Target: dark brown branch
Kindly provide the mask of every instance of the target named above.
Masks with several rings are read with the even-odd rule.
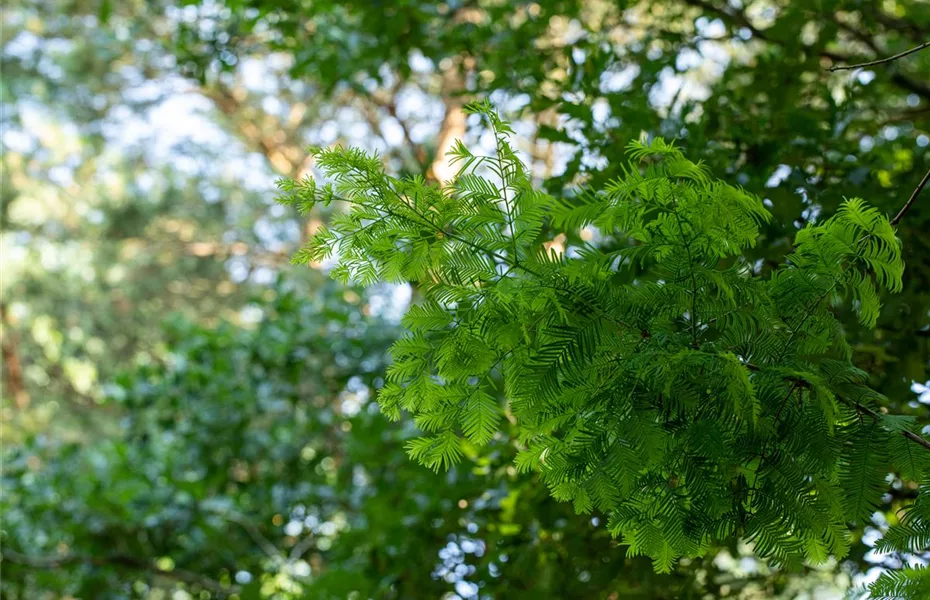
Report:
[[[82,564],[88,564],[100,567],[123,567],[148,573],[176,581],[199,586],[214,593],[226,595],[237,593],[241,590],[237,585],[224,585],[217,581],[194,572],[181,569],[165,570],[150,561],[129,556],[121,555],[100,557],[71,554],[59,556],[33,556],[21,554],[5,549],[0,554],[0,560],[6,561],[35,569],[55,569],[69,565]]]
[[[873,420],[878,421],[881,419],[881,415],[873,410],[857,402],[853,401],[837,396],[838,399],[845,404],[854,408],[858,411],[872,418]],[[930,441],[915,433],[906,430],[901,432],[904,437],[930,451]]]
[[[897,225],[909,210],[917,197],[930,180],[930,170],[928,170],[905,204],[890,222],[891,225]]]
[[[899,72],[893,72],[890,78],[892,83],[908,91],[924,98],[930,100],[930,88],[927,84],[909,77]],[[877,55],[882,54],[874,39],[864,32],[855,28],[849,24],[835,19],[838,26],[866,45]],[[850,61],[850,57],[827,51],[822,51],[820,56],[828,58],[832,61],[837,63]],[[828,69],[830,72],[842,69],[851,69],[855,66],[849,67],[839,67]],[[892,60],[896,57],[881,60]]]
[[[880,414],[857,402],[850,401],[837,396],[840,401],[855,408],[861,412],[871,417],[877,421],[881,418]],[[908,439],[922,446],[930,451],[930,441],[917,434],[907,431],[903,431],[902,435]],[[785,378],[793,383],[792,387],[788,394],[797,387],[809,387],[808,383],[796,378]],[[763,367],[750,363],[744,363],[744,366],[750,370],[757,372],[761,371]],[[776,416],[776,420],[785,404],[784,400]]]
[[[850,65],[832,67],[826,70],[831,72],[845,70],[868,67],[890,62],[914,53],[930,46],[930,40],[913,48],[892,56],[867,62]]]

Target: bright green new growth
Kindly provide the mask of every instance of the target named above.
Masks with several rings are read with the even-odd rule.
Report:
[[[649,555],[657,571],[668,572],[679,557],[701,556],[714,543],[736,535],[754,542],[757,553],[785,566],[844,556],[850,543],[848,523],[867,521],[880,502],[888,472],[919,482],[928,471],[930,454],[900,434],[916,426],[902,418],[873,419],[857,410],[877,397],[850,361],[851,351],[829,306],[850,298],[863,324],[874,325],[880,306],[876,287],[899,291],[904,267],[894,230],[885,217],[859,199],[848,200],[833,218],[801,229],[786,263],[766,279],[742,256],[771,216],[757,197],[720,181],[664,141],[631,142],[624,176],[603,189],[562,203],[532,187],[530,176],[506,140],[511,130],[486,103],[467,107],[489,119],[497,144],[492,156],[475,156],[459,142],[451,154],[461,173],[445,187],[387,176],[379,158],[351,148],[316,150],[317,165],[333,184],[318,188],[312,179],[282,182],[282,201],[305,211],[338,198],[352,206],[294,257],[298,264],[337,256],[336,276],[342,280],[412,282],[424,298],[409,310],[404,322],[410,333],[392,347],[393,362],[378,400],[390,418],[408,410],[426,435],[409,442],[409,454],[432,469],[447,468],[461,461],[463,444],[482,444],[494,436],[504,415],[514,419],[520,430],[518,469],[537,469],[557,499],[573,502],[577,512],[602,511],[631,554]],[[621,250],[606,253],[596,242],[558,252],[550,246],[555,235],[584,227],[620,241]],[[926,547],[929,520],[924,510],[890,535],[899,548]]]

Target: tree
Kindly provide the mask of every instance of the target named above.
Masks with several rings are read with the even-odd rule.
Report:
[[[464,2],[460,3],[406,2],[371,11],[368,3],[315,2],[310,6],[251,0],[226,3],[227,14],[194,43],[189,29],[178,36],[178,46],[192,72],[211,77],[223,52],[243,60],[268,44],[289,58],[292,78],[380,105],[383,122],[422,134],[385,154],[391,161],[408,150],[441,160],[439,149],[456,137],[456,110],[446,110],[439,126],[433,120],[428,99],[453,108],[472,97],[494,97],[535,125],[534,144],[527,144],[535,177],[549,178],[545,188],[559,197],[580,180],[599,187],[619,174],[613,170],[624,144],[644,132],[675,140],[684,152],[749,189],[764,191],[774,217],[762,230],[762,240],[750,254],[768,270],[779,263],[798,228],[819,213],[834,214],[842,197],[862,196],[885,213],[896,209],[927,171],[930,53],[914,53],[875,70],[830,73],[825,69],[892,55],[925,43],[930,26],[922,1],[904,0],[882,4],[850,0],[822,3],[758,0],[736,4],[713,0],[664,0],[660,2]],[[868,366],[877,386],[893,399],[895,411],[912,411],[910,385],[927,380],[926,365],[930,352],[927,315],[912,308],[927,305],[922,233],[926,228],[927,210],[919,205],[899,228],[911,274],[901,294],[892,299],[876,330],[857,327],[855,315],[842,314],[859,365]],[[404,93],[426,98],[418,111],[405,107]],[[392,163],[392,170],[427,174],[425,169]],[[444,81],[459,81],[463,87],[443,88]]]
[[[491,96],[537,127],[533,144],[525,144],[536,177],[549,178],[545,188],[559,198],[570,194],[577,181],[599,188],[616,176],[622,146],[642,132],[673,138],[686,154],[700,158],[716,173],[763,195],[773,219],[762,227],[759,243],[746,251],[763,275],[778,265],[791,246],[796,230],[822,214],[835,214],[842,197],[861,196],[889,215],[896,211],[926,173],[928,138],[926,113],[929,54],[917,52],[872,70],[831,73],[826,69],[895,55],[925,43],[930,27],[921,2],[911,0],[877,4],[855,0],[824,3],[755,1],[735,3],[673,0],[663,2],[451,3],[446,14],[429,2],[387,7],[391,28],[360,4],[317,3],[308,11],[258,1],[229,4],[239,26],[223,49],[243,57],[250,50],[240,42],[261,37],[294,57],[292,75],[305,80],[323,79],[342,90],[355,80],[377,95],[381,80],[433,95],[444,78],[465,81],[464,95],[449,98],[453,104],[472,97]],[[833,309],[845,328],[855,364],[869,373],[871,384],[885,395],[876,402],[883,410],[910,415],[927,424],[926,404],[918,402],[913,385],[927,380],[928,328],[925,244],[926,204],[917,203],[898,231],[909,268],[902,292],[888,298],[875,330],[862,326],[848,304]],[[333,49],[350,36],[359,43],[341,47],[352,58],[336,61],[318,60],[313,42],[324,37]],[[901,503],[913,500],[914,487],[893,488],[883,515],[892,522]],[[405,117],[422,131],[422,111]],[[867,547],[851,550],[861,564]]]
[[[165,163],[165,139],[148,133],[145,120],[173,90],[159,89],[133,94],[134,84],[145,84],[145,72],[157,79],[159,58],[137,49],[127,31],[95,28],[96,9],[84,18],[42,20],[38,10],[61,14],[61,8],[49,3],[42,7],[9,5],[4,13],[4,127],[2,240],[4,259],[3,303],[4,351],[22,364],[20,377],[7,377],[23,427],[54,403],[71,418],[79,417],[101,397],[100,386],[131,358],[157,355],[157,331],[166,311],[179,310],[192,314],[236,312],[246,300],[223,261],[244,255],[249,246],[260,246],[251,228],[265,208],[256,194],[240,194],[238,202],[232,197],[235,184],[216,170],[197,180],[202,171],[190,155],[207,157],[207,148],[169,148],[180,165],[187,158],[187,171]],[[121,138],[116,135],[134,126],[140,139]],[[133,73],[118,72],[119,61],[132,65]],[[203,201],[212,193],[228,202]]]
[[[610,531],[623,540],[629,555],[647,554],[657,572],[670,572],[679,557],[696,557],[734,536],[750,540],[759,554],[787,567],[847,555],[850,523],[862,525],[880,505],[889,470],[903,482],[923,482],[930,463],[930,446],[913,418],[881,415],[868,406],[881,395],[867,387],[830,305],[849,301],[864,327],[874,326],[879,316],[879,286],[896,293],[903,287],[901,249],[890,221],[859,199],[846,200],[834,217],[800,230],[784,266],[763,277],[744,254],[771,216],[760,199],[718,180],[660,139],[629,144],[630,162],[617,167],[624,176],[566,203],[538,191],[507,140],[513,129],[487,103],[467,105],[466,111],[487,117],[495,142],[491,155],[474,154],[460,143],[451,153],[460,173],[447,187],[387,176],[379,158],[354,149],[319,150],[315,155],[319,167],[334,183],[321,187],[312,179],[282,182],[283,202],[306,212],[321,202],[346,201],[352,210],[315,235],[294,261],[309,262],[337,256],[334,274],[345,282],[410,281],[423,291],[424,301],[404,317],[410,334],[392,345],[393,363],[378,398],[386,415],[397,418],[407,410],[427,435],[408,442],[409,455],[437,471],[458,465],[466,443],[482,445],[493,438],[504,411],[517,421],[523,449],[515,461],[521,470],[538,469],[556,499],[573,502],[577,513],[606,513]],[[899,550],[923,550],[930,522],[922,497],[887,542]],[[625,241],[619,250],[605,252],[598,242],[553,251],[551,233],[594,225],[596,237]],[[502,408],[493,395],[493,373],[503,375],[506,403]],[[906,581],[915,596],[929,584],[924,571]]]
[[[391,172],[427,174],[427,170],[396,159],[414,152],[436,161],[456,134],[457,112],[470,97],[491,97],[509,112],[533,142],[521,144],[534,176],[545,180],[545,189],[561,199],[580,182],[599,188],[616,176],[624,144],[644,132],[672,140],[688,155],[701,158],[714,172],[763,195],[774,218],[762,226],[760,241],[747,255],[767,272],[777,266],[790,247],[797,229],[821,214],[834,214],[844,197],[861,197],[890,215],[917,185],[930,165],[927,111],[930,52],[914,52],[895,61],[863,69],[830,73],[827,69],[892,56],[919,46],[930,36],[930,21],[919,0],[902,0],[881,4],[851,0],[820,3],[760,0],[735,4],[714,0],[692,0],[517,3],[477,2],[450,3],[406,2],[372,12],[366,3],[316,2],[310,7],[249,0],[226,3],[227,14],[193,44],[191,30],[178,36],[178,46],[192,72],[211,77],[223,52],[244,60],[269,44],[289,59],[291,78],[313,83],[341,98],[346,94],[380,106],[382,122],[420,135],[401,139],[401,146],[354,144],[383,150]],[[839,306],[856,364],[868,372],[874,386],[888,398],[887,409],[929,422],[911,387],[926,382],[930,346],[926,266],[927,207],[918,203],[898,229],[909,273],[901,293],[889,298],[875,329],[859,326],[856,315]],[[433,116],[431,100],[447,108],[441,122]],[[412,111],[405,99],[414,96],[422,106]]]
[[[143,370],[136,361],[161,363],[185,345],[159,325],[166,311],[179,309],[208,337],[217,321],[247,322],[265,300],[248,298],[279,273],[298,240],[331,217],[324,210],[301,220],[266,207],[273,172],[298,180],[314,169],[302,146],[340,143],[378,150],[389,173],[446,181],[452,171],[444,152],[459,137],[475,148],[484,132],[462,110],[471,99],[490,97],[512,118],[534,180],[560,203],[575,203],[579,182],[599,191],[619,176],[624,145],[642,134],[670,138],[688,156],[702,159],[713,173],[761,195],[773,218],[759,225],[759,243],[742,251],[760,277],[767,278],[789,252],[798,227],[836,213],[843,197],[860,196],[890,217],[927,171],[927,52],[851,72],[826,69],[897,55],[926,42],[930,24],[920,1],[822,3],[714,0],[396,3],[333,2],[287,3],[250,0],[124,3],[47,0],[9,5],[4,12],[3,297],[4,450],[16,452],[30,430],[84,443],[58,460],[52,449],[38,452],[41,468],[28,472],[54,487],[72,489],[74,473],[108,441],[132,449],[142,437],[126,436],[119,422],[166,413],[168,402],[142,416],[134,403],[121,404],[103,391],[117,372]],[[894,481],[870,522],[852,530],[849,560],[841,569],[808,570],[799,578],[757,562],[757,578],[716,570],[711,560],[752,553],[736,544],[676,569],[673,580],[621,568],[624,551],[611,546],[608,533],[550,498],[534,476],[512,478],[482,480],[487,492],[522,501],[506,519],[508,568],[492,576],[490,549],[473,580],[500,597],[528,594],[570,597],[664,589],[673,597],[684,593],[674,580],[706,581],[692,593],[793,596],[798,587],[864,570],[877,561],[896,569],[901,555],[872,557],[866,540],[898,520],[898,510],[916,500],[917,484]],[[916,202],[896,229],[908,267],[900,294],[887,295],[875,329],[862,325],[850,301],[831,306],[852,348],[852,362],[869,375],[874,411],[913,416],[912,431],[927,423],[927,413],[910,386],[928,380],[926,203]],[[219,131],[216,144],[183,143],[160,153],[163,138],[155,135],[131,148],[111,144],[113,132],[125,133],[128,113],[147,118],[164,100],[191,99],[202,119],[184,129]],[[94,590],[130,589],[139,577],[138,562],[104,567],[78,561],[67,564],[76,582],[105,576]],[[502,421],[503,432],[455,471],[466,471],[487,452],[506,473],[518,429]],[[238,554],[254,565],[266,554],[233,523],[202,546],[207,552],[232,538]],[[107,549],[83,524],[63,515],[79,544],[71,550],[99,559]],[[579,247],[593,229],[541,232],[552,248]],[[223,579],[216,565],[172,553],[172,559],[201,577]],[[20,514],[23,537],[43,520],[47,506],[26,504]],[[362,560],[348,552],[325,559],[329,570],[348,569],[353,580],[369,582],[343,560]],[[169,546],[139,547],[134,559],[152,565]],[[144,518],[127,508],[133,526],[112,529],[132,537],[147,529]],[[57,550],[19,547],[38,562],[60,559]],[[177,457],[133,449],[162,470]],[[422,489],[447,503],[449,490],[426,478]],[[596,239],[605,254],[624,249],[625,239]],[[264,513],[256,516],[277,544],[279,534]],[[81,487],[74,502],[90,504],[96,492]],[[113,474],[133,482],[132,470],[114,467]],[[18,569],[16,577],[34,577],[41,569]],[[42,582],[60,596],[58,577]],[[282,235],[269,246],[268,225]],[[255,481],[258,496],[272,480]],[[286,454],[287,438],[272,447]],[[911,575],[888,581],[888,591]],[[167,438],[175,425],[162,419]],[[345,431],[326,433],[347,441]]]

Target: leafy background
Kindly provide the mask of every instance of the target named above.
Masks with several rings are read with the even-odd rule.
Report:
[[[408,461],[401,447],[414,432],[410,424],[387,424],[370,401],[403,308],[417,292],[401,286],[365,292],[328,283],[325,263],[312,270],[289,267],[288,256],[330,213],[298,218],[272,203],[274,179],[314,173],[305,146],[339,143],[380,151],[390,171],[442,180],[450,173],[444,154],[455,137],[475,145],[490,143],[461,109],[468,100],[487,97],[515,123],[523,155],[539,182],[556,196],[570,196],[578,183],[600,184],[615,176],[625,144],[645,132],[675,139],[689,157],[703,159],[715,175],[761,195],[774,216],[753,253],[765,270],[783,258],[799,225],[835,210],[844,197],[860,196],[889,215],[897,212],[930,164],[930,51],[879,68],[828,73],[826,67],[898,53],[930,39],[930,4],[925,0],[733,1],[713,0],[502,2],[153,1],[20,0],[7,3],[2,16],[2,180],[3,456],[2,593],[11,598],[222,597],[235,590],[241,598],[578,597],[841,597],[843,591],[920,556],[877,555],[870,546],[916,489],[893,487],[843,564],[791,573],[773,570],[737,544],[661,578],[568,506],[551,501],[544,486],[512,469],[514,442],[503,435],[450,473],[437,475]],[[930,354],[930,205],[919,200],[899,228],[907,267],[904,292],[887,298],[876,330],[863,329],[849,307],[836,307],[859,364],[889,399],[887,410],[929,422],[927,389]]]

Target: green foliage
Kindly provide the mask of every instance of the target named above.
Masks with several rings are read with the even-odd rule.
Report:
[[[910,570],[884,572],[870,588],[870,597],[876,600],[905,600],[917,598],[924,598],[930,595],[930,570],[926,567]]]
[[[263,316],[253,329],[243,329],[227,322],[207,328],[176,317],[163,328],[169,349],[165,362],[139,365],[108,384],[108,409],[120,415],[118,435],[71,444],[38,434],[21,446],[3,447],[3,596],[13,598],[75,597],[86,598],[140,598],[185,586],[191,593],[210,592],[224,596],[239,589],[243,599],[257,598],[260,587],[288,598],[298,596],[310,579],[305,571],[315,551],[337,556],[343,548],[329,552],[344,529],[368,518],[368,511],[387,516],[382,499],[372,500],[370,491],[353,483],[353,468],[360,474],[387,458],[372,450],[387,442],[381,422],[361,406],[392,331],[385,323],[376,328],[359,317],[358,308],[342,301],[332,286],[319,286],[315,302],[299,301],[294,291],[281,286],[255,301]],[[369,529],[372,539],[393,536],[392,527],[400,527],[400,513],[381,530]],[[399,512],[413,512],[412,504],[393,502]],[[323,586],[343,584],[334,572]],[[249,574],[252,585],[236,578],[238,570]],[[349,415],[340,410],[345,401],[354,406]],[[419,477],[426,487],[442,484]],[[297,521],[297,535],[287,527]]]
[[[0,193],[0,246],[4,275],[0,284],[3,337],[3,443],[16,443],[30,431],[41,430],[51,436],[72,439],[113,431],[111,419],[92,410],[103,397],[102,385],[138,360],[160,360],[165,339],[161,324],[166,314],[177,312],[192,320],[235,319],[256,287],[263,289],[285,262],[289,238],[296,239],[298,225],[291,214],[281,220],[268,213],[267,186],[243,186],[244,165],[255,162],[234,138],[240,120],[219,121],[206,110],[199,118],[190,110],[191,92],[165,83],[178,80],[171,66],[175,61],[158,45],[158,34],[172,27],[170,18],[160,14],[173,1],[112,5],[108,27],[97,21],[101,2],[15,1],[7,3],[0,27],[3,106],[0,125],[4,132],[0,161],[3,183]],[[275,172],[261,166],[249,175],[269,181]],[[175,106],[165,120],[163,106]],[[189,132],[206,133],[196,142]]]
[[[489,96],[505,103],[523,131],[532,131],[533,177],[561,203],[581,180],[600,191],[622,175],[621,144],[642,134],[674,138],[686,156],[701,157],[710,171],[762,195],[772,216],[744,255],[757,275],[767,278],[789,251],[799,226],[838,211],[843,197],[859,196],[891,215],[927,169],[930,53],[922,52],[879,68],[828,74],[824,67],[892,55],[930,39],[930,15],[924,0],[830,1],[560,0],[556,2],[387,2],[372,11],[371,2],[237,0],[128,3],[13,0],[2,17],[4,91],[0,253],[3,257],[3,444],[8,452],[34,429],[50,439],[87,439],[97,452],[93,460],[58,451],[57,442],[39,451],[44,482],[33,496],[56,493],[76,504],[94,502],[96,490],[81,485],[88,462],[129,465],[93,473],[135,485],[133,465],[99,449],[111,438],[124,448],[119,422],[130,412],[103,400],[102,385],[137,359],[159,362],[177,342],[157,325],[167,311],[180,310],[200,324],[235,318],[253,285],[230,275],[247,267],[260,287],[304,227],[294,218],[279,223],[287,234],[266,247],[268,214],[254,188],[228,172],[262,181],[263,167],[300,177],[303,144],[341,142],[381,150],[389,172],[425,174],[464,98]],[[883,430],[868,431],[868,445],[891,444],[870,467],[896,473],[891,485],[863,486],[860,506],[870,506],[884,486],[879,506],[888,521],[913,495],[928,454],[896,431],[920,432],[927,422],[926,400],[916,403],[911,383],[926,381],[930,348],[930,267],[926,237],[930,205],[921,197],[897,228],[909,270],[901,294],[887,296],[874,330],[857,302],[838,298],[859,283],[851,279],[827,297],[855,363],[883,395],[862,398],[882,414]],[[491,478],[474,488],[513,496],[509,561],[500,578],[483,571],[482,595],[566,597],[661,595],[667,578],[617,569],[617,553],[593,537],[583,517],[560,527],[563,507],[526,499],[543,495],[529,484],[516,491]],[[197,140],[165,150],[162,134],[125,146],[135,129],[124,118],[181,98],[198,102]],[[752,580],[709,572],[706,595],[725,596],[745,584],[747,594],[797,597],[799,580],[761,566],[767,575],[761,592]],[[112,585],[138,575],[71,564],[56,579],[95,579],[87,598],[129,589]],[[56,513],[48,530],[79,537],[99,521],[80,511]],[[375,484],[385,501],[369,523],[406,517],[396,481]],[[881,558],[866,554],[854,528],[848,563],[821,571],[842,579],[853,562],[860,571]],[[113,540],[150,533],[132,506],[114,504],[125,525],[111,530]],[[37,539],[28,528],[46,516],[40,503],[22,505],[23,539]],[[237,534],[236,529],[205,539],[200,556],[217,556]],[[465,445],[509,461],[507,435],[497,434],[485,446]],[[397,528],[379,539],[410,545],[430,530]],[[202,377],[228,378],[227,359],[201,364]],[[627,236],[595,237],[603,254],[628,246]],[[257,395],[242,391],[240,410],[261,421]],[[198,140],[216,126],[228,133],[212,153]],[[3,562],[4,584],[39,574]],[[439,503],[451,493],[433,480],[418,489]],[[448,426],[438,411],[415,418],[426,429]],[[365,580],[354,567],[327,555],[348,581]],[[222,411],[223,400],[206,394],[189,406]],[[362,532],[358,551],[340,555],[357,566],[370,546]],[[411,576],[383,566],[370,571],[372,580]],[[631,261],[620,282],[652,277]],[[338,421],[324,428],[329,439],[349,442]],[[285,455],[286,435],[268,446],[268,457]],[[73,547],[100,556],[111,546],[92,543]],[[578,251],[580,230],[566,227],[567,243]],[[449,477],[471,476],[471,455]],[[595,511],[590,495],[578,494],[574,506]],[[692,577],[691,567],[679,566],[671,579]],[[257,497],[276,480],[254,480]],[[242,167],[232,166],[242,149],[252,154]],[[753,377],[731,359],[732,376]],[[528,452],[517,463],[531,468],[539,462]],[[23,366],[19,388],[10,355]],[[905,562],[893,554],[883,564],[892,569]],[[502,408],[501,428],[510,428],[512,415]],[[400,141],[396,124],[415,134]],[[885,411],[910,415],[905,421],[883,415]],[[198,567],[175,552],[177,565]],[[841,465],[844,482],[858,473]],[[170,452],[149,460],[178,461]],[[141,544],[137,557],[155,560]],[[251,84],[261,64],[261,85]]]
[[[884,552],[921,552],[930,547],[930,486],[922,486],[919,491],[917,500],[903,512],[900,522],[889,529],[876,546],[877,550]]]
[[[409,444],[409,454],[434,469],[457,464],[465,447],[488,442],[502,410],[517,422],[523,447],[516,463],[520,469],[537,469],[556,500],[572,501],[579,512],[599,511],[609,515],[608,529],[628,546],[628,554],[650,556],[657,571],[669,572],[679,557],[703,556],[711,546],[736,536],[753,542],[758,553],[788,567],[846,555],[850,542],[848,523],[863,523],[878,506],[890,465],[908,461],[909,446],[891,441],[900,432],[855,410],[879,398],[850,361],[851,351],[830,306],[850,302],[863,324],[873,324],[880,308],[876,287],[900,291],[903,268],[899,243],[887,219],[858,199],[847,200],[834,217],[801,229],[783,266],[763,277],[744,256],[771,217],[759,198],[711,177],[706,169],[660,139],[630,143],[622,175],[604,187],[561,202],[533,187],[529,175],[507,140],[512,129],[484,102],[465,107],[488,120],[496,143],[493,155],[477,155],[458,143],[451,156],[460,166],[459,177],[444,187],[388,176],[378,158],[355,149],[333,148],[314,152],[320,169],[333,182],[319,189],[312,180],[282,183],[282,203],[306,207],[337,198],[351,209],[294,257],[296,262],[336,257],[335,276],[347,281],[410,281],[421,289],[425,302],[407,317],[408,334],[392,346],[393,363],[379,399],[387,415],[410,411],[427,435]],[[595,227],[596,236],[622,241],[619,249],[607,253],[595,242],[556,252],[551,235],[581,227]],[[496,375],[502,375],[506,406],[492,402]],[[915,464],[907,475],[921,482],[925,469]]]
[[[676,598],[689,595],[735,596],[762,581],[772,590],[786,590],[793,579],[760,566],[758,575],[734,580],[707,558],[664,578],[654,575],[643,558],[628,559],[603,528],[554,499],[530,477],[514,474],[510,439],[496,439],[467,457],[472,466],[437,475],[407,459],[403,444],[416,433],[412,422],[389,423],[367,396],[379,382],[384,350],[397,331],[390,323],[363,314],[362,307],[343,300],[343,291],[334,285],[316,285],[313,303],[292,282],[253,300],[263,317],[250,329],[227,323],[205,328],[182,319],[172,320],[164,330],[169,360],[162,364],[136,366],[111,383],[106,409],[119,418],[119,434],[71,444],[40,435],[19,446],[3,446],[3,572],[0,593],[9,600],[154,598],[187,593],[198,598],[284,599],[299,598],[343,599],[353,593],[378,599],[438,597],[455,589],[470,600],[485,595],[502,598]]]

